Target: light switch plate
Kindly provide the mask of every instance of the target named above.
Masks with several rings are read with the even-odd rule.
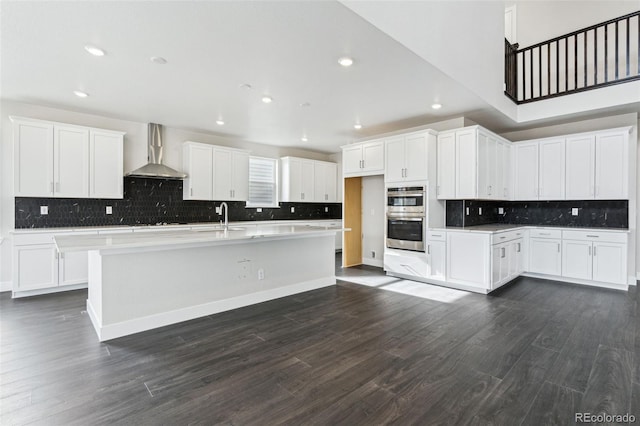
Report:
[[[498,209],[498,214],[504,214],[504,208],[500,207]]]
[[[221,212],[221,207],[217,206],[219,207],[215,207],[215,213],[219,215]]]
[[[107,215],[111,215],[113,211],[112,208],[112,206],[106,206],[106,213]]]
[[[329,208],[325,206],[324,210],[326,214],[327,212],[328,214]]]
[[[291,213],[295,213],[295,207],[291,207],[290,210]]]
[[[579,208],[572,208],[572,212],[571,210],[572,216],[578,216],[579,212]]]
[[[262,211],[262,208],[258,208],[255,210],[259,213],[263,212]]]
[[[469,215],[470,214],[470,210],[469,207],[466,207],[466,215]]]
[[[478,209],[479,215],[482,215],[482,207],[479,207]]]
[[[48,206],[40,206],[40,214],[43,215],[48,215]]]

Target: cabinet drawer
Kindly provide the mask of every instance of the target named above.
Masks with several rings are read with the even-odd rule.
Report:
[[[427,240],[434,241],[445,241],[446,239],[446,233],[442,231],[427,231]]]
[[[13,237],[13,245],[16,246],[30,245],[45,244],[50,244],[54,243],[53,236],[55,235],[52,233],[36,233],[32,234],[15,234]]]
[[[566,230],[562,232],[562,238],[569,240],[594,241],[599,241],[621,243],[627,243],[627,233],[623,232],[614,232],[592,231],[578,231]]]
[[[491,243],[492,245],[506,242],[521,238],[523,238],[525,231],[523,230],[513,230],[515,231],[510,231],[498,233],[491,236]]]
[[[533,238],[553,238],[558,239],[562,238],[562,231],[558,229],[530,229],[529,232],[529,236]]]

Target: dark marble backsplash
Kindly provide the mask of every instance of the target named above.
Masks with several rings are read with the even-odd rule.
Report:
[[[217,222],[222,218],[214,210],[224,200],[214,201],[191,201],[182,199],[183,189],[183,181],[124,177],[124,199],[81,199],[16,197],[15,202],[15,229],[34,228],[130,225],[147,225],[179,223]],[[229,208],[229,221],[293,220],[314,219],[341,219],[341,203],[280,203],[280,208],[262,208],[262,213],[253,208],[246,208],[243,201],[227,201]],[[40,206],[48,206],[48,215],[40,215]],[[113,213],[108,216],[105,212],[107,206],[112,206]],[[296,212],[291,212],[293,206]]]
[[[447,201],[446,216],[446,225],[458,227],[498,223],[543,226],[586,227],[621,228],[628,228],[628,200],[590,200],[568,201],[500,201],[456,200]],[[572,216],[572,208],[578,208],[578,216]],[[499,208],[503,208],[503,212],[499,214]],[[465,214],[468,207],[469,215]]]

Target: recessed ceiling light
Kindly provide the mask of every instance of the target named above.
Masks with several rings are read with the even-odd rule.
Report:
[[[431,105],[432,109],[438,110],[438,109],[442,108],[442,105],[438,103],[435,103]]]
[[[265,103],[269,104],[270,103],[274,100],[273,99],[271,96],[265,95],[262,98],[262,102]]]
[[[104,56],[105,54],[104,50],[101,49],[95,46],[89,45],[87,45],[83,47],[87,52],[95,56]]]
[[[309,139],[305,136],[304,135],[301,139],[302,142],[307,142],[308,140]]]
[[[88,97],[89,95],[85,92],[77,90],[73,91],[73,92],[77,97],[84,98]]]
[[[344,67],[350,67],[353,63],[354,62],[352,58],[348,57],[340,57],[338,61],[339,64]]]
[[[218,119],[217,121],[216,119],[216,124],[220,126],[224,125],[225,123],[222,119]]]
[[[362,126],[360,123],[356,123],[355,125],[354,123],[354,129],[359,130],[363,127]]]
[[[162,65],[167,63],[167,61],[165,58],[157,56],[155,56],[150,58],[151,62]]]
[[[252,89],[252,86],[249,84],[246,83],[239,85],[239,88],[245,89],[247,90]]]

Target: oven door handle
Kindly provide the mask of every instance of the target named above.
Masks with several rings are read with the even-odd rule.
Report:
[[[388,192],[387,195],[389,197],[404,197],[402,198],[411,197],[423,197],[425,196],[425,192]]]
[[[395,220],[412,221],[416,221],[416,222],[420,221],[424,221],[424,217],[417,217],[397,216],[392,216],[388,215],[387,218],[389,220]]]

